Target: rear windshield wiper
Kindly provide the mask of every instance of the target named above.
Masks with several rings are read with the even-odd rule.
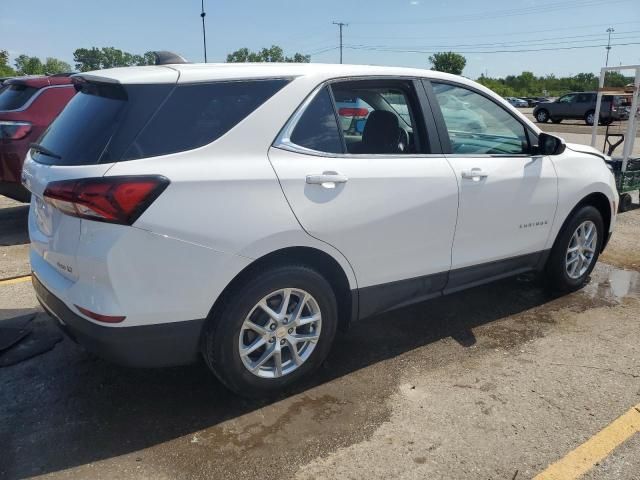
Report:
[[[62,157],[42,145],[41,145],[37,143],[32,143],[28,146],[32,149],[47,156],[58,159],[62,159]]]

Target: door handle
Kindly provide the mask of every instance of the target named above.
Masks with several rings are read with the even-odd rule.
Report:
[[[332,189],[336,187],[336,184],[346,183],[348,181],[348,177],[337,172],[331,171],[326,171],[321,174],[311,174],[306,176],[306,184],[316,184],[320,185],[325,188]]]
[[[466,179],[470,179],[474,181],[475,182],[477,182],[484,178],[488,177],[488,173],[479,168],[474,168],[469,171],[462,171],[461,176]]]

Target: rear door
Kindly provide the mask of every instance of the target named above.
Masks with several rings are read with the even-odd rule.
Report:
[[[443,288],[450,265],[450,255],[457,214],[457,183],[451,168],[441,153],[432,117],[423,113],[425,94],[412,80],[356,80],[335,83],[317,89],[294,116],[268,154],[287,198],[302,227],[311,235],[330,244],[342,252],[354,268],[360,290],[360,308],[362,317],[437,292]],[[357,104],[358,112],[350,107],[335,108],[333,98],[338,105]],[[340,118],[359,116],[356,122]]]

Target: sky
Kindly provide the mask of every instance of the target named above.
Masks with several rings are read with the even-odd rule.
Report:
[[[331,22],[344,22],[344,63],[404,66],[428,68],[430,52],[453,50],[461,53],[468,59],[463,75],[474,79],[483,73],[496,78],[531,70],[537,75],[553,74],[560,76],[586,72],[598,73],[605,60],[608,27],[613,27],[609,65],[640,64],[640,0],[321,0],[205,0],[208,61],[224,61],[227,54],[241,47],[257,49],[275,44],[281,46],[288,56],[296,52],[311,54],[312,62],[335,63],[339,62],[338,27]],[[176,51],[192,62],[203,62],[202,29],[200,14],[201,0],[24,0],[17,9],[15,2],[0,0],[0,49],[8,49],[12,60],[21,53],[41,57],[57,57],[73,65],[73,51],[77,48],[112,46],[133,53],[143,53],[150,50]]]

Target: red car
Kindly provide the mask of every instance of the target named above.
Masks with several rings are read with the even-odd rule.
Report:
[[[68,74],[14,78],[5,81],[0,88],[0,194],[24,202],[29,201],[30,194],[21,184],[22,165],[30,143],[35,142],[76,93],[74,86]]]

